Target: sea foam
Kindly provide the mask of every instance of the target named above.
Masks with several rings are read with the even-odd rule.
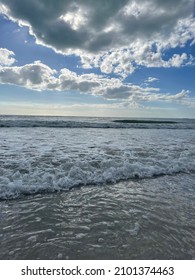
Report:
[[[176,174],[181,172],[188,173],[195,171],[195,163],[194,159],[195,155],[194,142],[194,130],[189,130],[187,134],[184,130],[148,130],[144,129],[136,130],[111,129],[111,130],[100,129],[96,130],[92,129],[75,129],[67,128],[63,129],[55,128],[5,128],[0,130],[0,144],[1,148],[0,153],[0,199],[10,199],[19,197],[25,195],[34,194],[42,192],[52,192],[64,190],[79,186],[93,185],[97,185],[117,182],[121,180],[151,178],[155,176],[168,175]]]

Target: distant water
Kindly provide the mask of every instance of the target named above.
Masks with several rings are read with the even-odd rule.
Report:
[[[91,118],[83,117],[56,117],[32,116],[34,117],[28,116],[8,116],[0,115],[0,127],[36,127],[69,128],[128,128],[141,128],[150,129],[154,128],[163,129],[195,129],[195,119],[144,119],[144,121],[150,121],[153,123],[128,123],[116,122],[114,121],[124,120],[124,118],[103,118],[89,117]],[[154,123],[154,121],[161,122],[163,123]],[[137,121],[141,121],[141,119],[136,119]],[[168,123],[172,121],[174,123]]]
[[[188,259],[195,258],[195,215],[194,210],[195,188],[194,184],[195,174],[195,121],[186,119],[169,120],[177,123],[116,123],[117,118],[76,118],[58,117],[0,116],[0,123],[0,240],[3,245],[0,254],[0,258],[7,259],[27,258],[44,259],[69,258],[76,259],[98,258],[133,259],[148,258],[153,259],[157,258]]]

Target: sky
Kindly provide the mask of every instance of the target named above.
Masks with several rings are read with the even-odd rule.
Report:
[[[135,117],[190,118],[195,118],[195,5],[193,0],[180,0],[174,1],[162,0],[42,0],[0,0],[0,114],[19,115],[91,116],[106,117]]]

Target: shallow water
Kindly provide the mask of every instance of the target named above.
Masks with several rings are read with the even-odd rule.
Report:
[[[171,176],[164,176],[151,179],[124,181],[116,184],[99,186],[87,186],[60,193],[37,195],[9,201],[1,201],[0,206],[0,217],[1,229],[0,238],[1,246],[0,259],[191,259],[195,258],[195,219],[194,204],[195,198],[194,185],[195,175],[182,174]]]

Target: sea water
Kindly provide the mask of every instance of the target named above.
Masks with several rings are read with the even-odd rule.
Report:
[[[195,199],[195,120],[171,120],[168,124],[161,120],[157,123],[119,123],[110,118],[33,117],[0,116],[0,238],[1,244],[0,259],[159,259],[190,259],[195,258]]]

